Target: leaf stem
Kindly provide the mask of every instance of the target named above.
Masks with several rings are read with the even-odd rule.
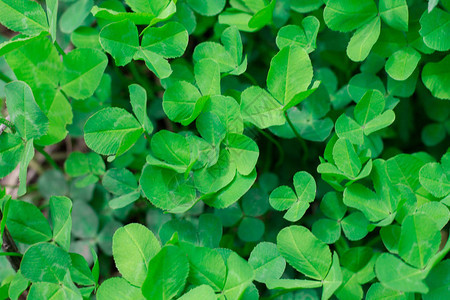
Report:
[[[308,153],[309,153],[307,146],[304,140],[300,135],[293,124],[288,114],[287,109],[285,112],[285,117],[289,125],[297,139],[300,143],[304,154],[303,159],[302,157],[303,162],[306,162],[308,157]]]
[[[258,131],[259,132],[271,142],[275,145],[278,150],[280,155],[278,160],[276,164],[276,167],[278,167],[284,162],[284,158],[285,154],[283,149],[280,143],[271,136],[271,135],[267,133],[263,130],[257,127],[256,127]]]
[[[129,69],[131,73],[137,82],[146,90],[148,95],[154,95],[154,92],[151,86],[148,81],[144,79],[138,70],[135,63],[133,62],[132,61],[129,65]]]
[[[248,79],[252,84],[257,86],[259,85],[255,78],[251,75],[246,72],[245,71],[242,75]]]
[[[65,56],[66,54],[59,44],[58,44],[56,40],[54,43],[54,47],[55,46],[57,50],[60,55]]]
[[[7,255],[7,259],[10,263],[13,268],[16,272],[19,270],[21,261],[22,254],[21,254],[8,229],[5,226],[3,233],[3,241],[2,248],[5,253],[9,253]],[[0,219],[4,220],[3,219],[3,214],[0,210]],[[7,254],[2,254],[5,255]]]
[[[17,257],[21,257],[24,256],[20,253],[12,252],[0,252],[0,256],[4,256]]]
[[[59,166],[51,156],[46,152],[42,146],[35,146],[36,150],[43,155],[45,159],[46,159],[48,163],[56,169],[60,171],[61,171],[60,167]]]

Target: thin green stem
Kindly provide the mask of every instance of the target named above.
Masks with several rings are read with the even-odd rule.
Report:
[[[57,50],[60,55],[65,56],[66,54],[59,44],[58,45],[57,41],[55,41],[54,44]]]
[[[11,130],[14,134],[16,132],[15,125],[10,121],[4,118],[0,117],[0,124],[2,124],[6,126],[11,129]]]
[[[300,143],[304,154],[302,159],[304,163],[305,161],[306,163],[308,156],[308,152],[309,152],[305,141],[304,140],[300,135],[296,129],[289,116],[288,115],[287,111],[285,111],[285,116],[288,123],[293,132],[297,139]]]
[[[258,131],[259,132],[263,135],[271,142],[276,146],[278,150],[280,155],[278,160],[276,164],[276,167],[280,166],[283,163],[285,154],[283,149],[280,143],[276,140],[269,134],[267,133],[263,130],[257,127],[256,127]]]
[[[152,95],[154,94],[154,92],[151,86],[147,80],[141,75],[134,62],[133,62],[129,64],[129,69],[134,78],[147,92],[147,94]]]
[[[248,79],[253,85],[258,85],[258,83],[254,77],[246,72],[245,71],[242,75]]]
[[[6,75],[0,72],[0,80],[6,83],[8,83],[12,81],[12,79]]]
[[[24,256],[20,253],[12,252],[0,252],[0,256],[4,256],[17,257],[21,257]]]
[[[49,164],[55,168],[55,169],[60,170],[61,170],[59,166],[49,154],[45,151],[43,147],[39,146],[36,146],[36,150],[40,153],[42,154]]]

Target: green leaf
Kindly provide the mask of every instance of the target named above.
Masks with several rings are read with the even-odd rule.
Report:
[[[384,22],[393,28],[398,30],[408,32],[408,16],[409,18],[408,10],[408,6],[406,0],[381,0],[379,3],[379,7],[380,15]]]
[[[284,186],[279,187],[270,194],[269,201],[273,208],[280,211],[288,209],[288,210],[284,216],[284,218],[292,222],[298,221],[304,214],[309,207],[309,203],[314,201],[316,191],[316,187],[314,179],[311,175],[306,172],[302,171],[296,173],[294,176],[294,186],[296,193],[293,192],[291,188]]]
[[[108,170],[104,175],[102,179],[102,184],[107,190],[115,195],[122,195],[131,193],[137,190],[138,188],[137,182],[135,177],[133,173],[126,169],[117,169],[113,168]]]
[[[4,132],[0,136],[0,178],[3,178],[14,170],[20,162],[22,154],[24,150],[24,145],[22,140],[18,136]]]
[[[22,259],[21,266],[21,272],[23,276],[33,282],[62,283],[69,270],[69,266],[71,265],[71,260],[69,254],[55,245],[47,243],[38,243],[27,249]]]
[[[406,264],[398,258],[391,254],[387,253],[383,253],[378,258],[375,265],[375,271],[378,278],[384,286],[402,292],[410,292],[427,293],[429,290],[423,281],[426,276],[421,270],[412,267]]]
[[[422,130],[421,136],[423,143],[427,146],[433,146],[437,145],[445,139],[446,135],[447,135],[446,130],[443,124],[433,123],[434,124],[429,124],[425,126]]]
[[[450,93],[447,88],[450,83],[450,55],[447,55],[445,58],[438,62],[434,63],[427,63],[424,67],[422,73],[422,80],[425,86],[429,89],[433,96],[442,99],[450,100]]]
[[[196,121],[196,127],[202,137],[203,138],[212,145],[216,147],[220,145],[224,138],[225,138],[227,129],[224,125],[220,119],[218,115],[212,112],[205,112],[198,117]]]
[[[341,222],[342,229],[346,237],[351,241],[357,241],[362,239],[368,234],[368,230],[369,222],[362,213],[358,212],[354,212],[343,219]]]
[[[20,296],[28,287],[30,283],[27,279],[23,277],[23,276],[19,270],[14,277],[10,283],[8,292],[11,299],[12,300],[18,300]]]
[[[410,47],[406,47],[399,50],[394,53],[387,61],[385,67],[386,71],[393,79],[401,81],[409,78],[416,68],[420,60],[421,56],[414,48]]]
[[[36,140],[36,144],[43,146],[55,144],[61,141],[67,136],[68,132],[66,128],[67,124],[72,124],[73,116],[72,108],[68,100],[61,91],[55,90],[52,88],[49,87],[39,90],[40,93],[36,95],[36,99],[41,109],[47,117],[49,121],[48,133]]]
[[[316,193],[316,184],[314,178],[308,173],[304,171],[300,171],[295,174],[293,178],[294,187],[299,200],[304,201],[310,203],[314,201]]]
[[[69,254],[71,258],[71,265],[69,269],[72,280],[76,283],[84,285],[91,285],[96,284],[95,280],[87,261],[86,260],[82,255],[74,253],[69,253]]]
[[[47,1],[46,2],[46,7],[47,15],[49,26],[49,31],[52,37],[52,41],[55,42],[56,38],[57,22],[57,16],[59,4],[58,6],[58,0],[49,0]]]
[[[42,33],[36,36],[31,37],[19,35],[13,39],[9,40],[6,41],[0,44],[0,57],[22,47],[30,42],[31,42],[44,36],[46,36],[49,34],[46,32],[42,32]]]
[[[290,187],[286,186],[281,186],[274,189],[270,195],[269,200],[270,204],[275,210],[282,211],[289,209],[298,199],[296,194],[295,193]]]
[[[369,54],[373,46],[377,41],[380,34],[381,24],[380,19],[381,18],[377,17],[372,20],[357,30],[350,40],[347,49],[347,54],[350,59],[357,62],[365,60]]]
[[[241,99],[240,108],[242,117],[244,122],[249,122],[262,129],[272,126],[283,125],[286,121],[282,111],[282,104],[274,98],[265,90],[256,86],[252,86],[243,91],[241,95]]]
[[[322,0],[290,0],[290,5],[291,9],[295,11],[300,13],[304,13],[311,12],[317,9],[324,4]]]
[[[171,210],[178,209],[182,211],[185,211],[194,205],[197,200],[195,187],[189,178],[184,180],[184,175],[167,169],[146,165],[143,170],[140,180],[140,185],[145,197],[149,199],[152,204],[164,210]]]
[[[155,156],[165,161],[170,164],[183,166],[186,168],[190,165],[191,159],[191,155],[189,145],[189,143],[185,137],[179,134],[176,134],[166,130],[161,130],[154,135],[151,141],[152,150]]]
[[[213,16],[218,14],[222,11],[225,6],[226,2],[225,0],[187,0],[187,2],[192,9],[198,13],[205,16]]]
[[[45,13],[40,4],[36,2],[27,0],[0,0],[0,23],[10,29],[10,30],[20,32],[29,36],[39,35],[43,31],[47,31],[49,27]]]
[[[322,286],[322,283],[319,281],[308,280],[300,279],[302,280],[296,279],[271,279],[266,282],[266,284],[268,289],[281,289],[288,290],[305,289],[309,289],[318,288]]]
[[[21,47],[14,51],[7,54],[6,59],[9,65],[18,79],[27,83],[35,93],[34,97],[39,98],[40,90],[46,90],[57,87],[60,80],[63,67],[60,56],[51,41],[51,40],[45,37],[47,35],[40,35],[40,36],[32,39]],[[45,102],[37,98],[38,102]],[[41,51],[36,51],[37,48]]]
[[[153,130],[153,125],[150,120],[147,113],[147,94],[145,89],[139,85],[133,84],[128,87],[130,95],[130,100],[133,110],[134,114],[143,127],[145,131],[149,134],[151,134]]]
[[[358,175],[361,170],[362,166],[358,156],[355,151],[353,146],[348,139],[340,139],[336,141],[336,142],[333,148],[333,158],[335,162],[337,167],[345,174],[352,178],[354,178]]]
[[[343,200],[345,205],[355,208],[361,211],[365,215],[368,220],[372,222],[376,222],[382,220],[386,218],[393,213],[385,200],[371,190],[360,184],[356,183],[346,188],[344,192],[344,196]]]
[[[83,26],[81,27],[80,27],[71,34],[71,40],[72,44],[78,48],[92,48],[101,50],[102,49],[101,45],[99,41],[99,33],[98,29],[89,27],[85,27]]]
[[[341,225],[336,220],[332,220],[325,218],[324,219],[320,219],[315,222],[314,223],[312,227],[312,233],[318,238],[322,241],[327,244],[332,244],[336,242],[341,236]]]
[[[112,55],[117,66],[123,66],[129,63],[138,50],[139,46],[139,39],[137,27],[129,20],[125,20],[113,23],[106,26],[100,31],[99,40],[101,45],[104,50]]]
[[[122,11],[119,11],[115,9],[111,9],[104,7],[99,7],[94,5],[91,10],[91,13],[99,20],[116,22],[126,20],[131,20],[134,24],[139,25],[145,25],[147,26],[152,23],[157,22],[158,19],[151,13],[134,13]],[[124,10],[123,5],[122,8]]]
[[[158,54],[144,49],[141,49],[135,54],[134,59],[140,60],[138,59],[144,60],[146,65],[157,77],[162,79],[171,76],[172,70],[168,61]]]
[[[50,209],[51,219],[53,227],[53,240],[58,243],[60,247],[69,252],[71,238],[72,222],[71,214],[72,212],[72,202],[69,198],[62,196],[52,196],[50,199]]]
[[[448,293],[448,288],[450,280],[450,260],[447,259],[441,262],[434,267],[433,268],[430,273],[427,277],[425,281],[429,288],[429,292],[422,297],[426,300],[434,299],[438,299],[442,297],[446,297]]]
[[[103,74],[109,59],[99,50],[83,48],[85,49],[77,49],[73,50],[66,55],[63,60],[64,66],[64,71],[61,80],[61,88],[67,95],[76,99],[84,99],[92,96],[99,85]]]
[[[72,299],[77,300],[82,299],[81,293],[75,285],[71,282],[69,277],[66,277],[64,284],[59,284],[44,282],[39,282],[35,283],[31,286],[30,291],[27,298],[34,299],[45,299],[54,298],[55,300]]]
[[[132,285],[124,279],[119,277],[115,277],[105,280],[99,287],[96,295],[99,300],[109,300],[130,299],[143,300],[145,299],[140,289]]]
[[[182,56],[187,46],[188,42],[188,33],[182,24],[175,22],[170,22],[160,27],[150,27],[145,30],[143,34],[141,45],[142,49],[147,50],[160,55],[165,58],[174,58]]]
[[[150,260],[158,253],[161,247],[158,241],[152,232],[142,225],[136,223],[132,223],[118,229],[114,234],[112,248],[114,260],[117,268],[122,275],[127,281],[136,286],[142,286],[148,272]]]
[[[227,270],[227,277],[225,285],[223,290],[223,294],[225,295],[226,299],[240,299],[242,295],[248,287],[252,282],[254,278],[254,270],[245,260],[235,253],[231,252],[228,256],[226,260]]]
[[[246,242],[256,242],[260,240],[264,234],[265,230],[265,226],[264,222],[259,219],[251,217],[244,217],[239,225],[238,230],[238,237],[242,240]]]
[[[439,229],[433,219],[424,214],[414,214],[408,216],[403,220],[398,251],[400,256],[408,263],[413,266],[421,269],[425,267],[433,255],[438,251],[441,240]]]
[[[24,81],[14,81],[5,86],[6,101],[11,119],[20,135],[26,140],[28,140],[40,137],[47,133],[48,127],[48,119],[40,109],[36,102],[31,89]]]
[[[203,111],[206,112],[211,112],[217,115],[222,123],[226,128],[228,132],[238,133],[242,134],[243,130],[243,121],[239,109],[240,109],[239,105],[234,98],[230,97],[220,96],[214,96],[210,98],[210,101],[206,102]]]
[[[235,162],[231,161],[230,155],[228,151],[221,150],[217,163],[212,166],[207,166],[199,170],[194,172],[194,180],[195,186],[199,192],[206,194],[214,193],[227,186],[233,180],[236,175],[236,166]]]
[[[351,143],[355,144],[360,145],[364,143],[364,131],[361,125],[356,122],[351,118],[345,114],[343,114],[336,120],[335,129],[336,133],[339,138],[343,138],[348,139]]]
[[[281,254],[286,260],[290,264],[297,270],[305,275],[314,279],[321,280],[325,279],[332,263],[331,253],[327,245],[319,240],[307,229],[301,226],[289,226],[280,231],[277,237],[277,242],[278,248]]]
[[[196,109],[196,105],[201,95],[197,88],[193,85],[189,83],[184,81],[180,81],[175,83],[168,88],[165,92],[163,98],[163,109],[166,114],[172,121],[177,122],[181,122],[190,118],[194,114]]]
[[[181,243],[181,249],[186,252],[187,257],[189,261],[190,267],[189,276],[187,281],[195,285],[199,285],[206,284],[212,287],[214,291],[218,292],[223,290],[226,279],[226,266],[223,258],[218,251],[204,247],[197,247],[188,243]],[[212,269],[211,266],[215,266]]]
[[[205,58],[210,58],[216,61],[220,65],[221,73],[230,72],[234,70],[234,69],[238,67],[237,63],[233,59],[233,54],[231,54],[226,50],[224,46],[220,45],[219,43],[211,42],[204,42],[196,46],[193,55],[193,59],[195,63]]]
[[[210,286],[206,285],[201,285],[194,288],[178,299],[181,300],[195,300],[199,299],[210,300],[216,300],[217,298],[215,294],[213,289]]]
[[[329,299],[340,286],[342,284],[343,278],[342,272],[339,263],[339,257],[335,251],[333,254],[333,258],[332,265],[328,273],[323,282],[323,287],[322,298],[320,299],[324,300]]]
[[[316,48],[316,40],[319,29],[320,23],[316,17],[312,16],[308,16],[302,20],[302,27],[295,25],[288,25],[281,28],[278,33],[276,39],[276,44],[280,50],[287,46],[293,45],[297,45],[305,49],[309,53],[313,52]]]
[[[384,97],[380,91],[376,90],[368,90],[354,108],[354,115],[355,119],[361,126],[365,126],[371,121],[380,115],[384,111],[385,105],[385,101]]]
[[[336,192],[329,192],[324,195],[320,204],[320,209],[324,215],[330,218],[337,220],[342,219],[345,214],[347,210],[347,209],[342,200],[342,195]]]
[[[299,93],[305,91],[309,86],[313,76],[313,72],[311,62],[307,53],[304,48],[292,45],[293,46],[288,46],[280,50],[277,55],[274,56],[271,62],[269,72],[267,78],[267,84],[269,92],[283,105],[287,104],[295,96]]]
[[[96,113],[89,118],[84,127],[84,136],[87,146],[94,151],[103,155],[114,155],[118,156],[124,153],[133,146],[141,135],[143,131],[142,127],[133,116],[124,109],[116,108],[105,108]]]
[[[207,58],[199,61],[195,64],[194,68],[195,78],[197,85],[203,96],[208,95],[221,95],[220,84],[220,68],[219,64],[212,59]]]
[[[450,181],[447,176],[442,165],[437,163],[426,163],[420,170],[419,175],[419,179],[422,186],[426,189],[433,195],[440,198],[450,194]]]
[[[436,224],[440,231],[448,222],[450,217],[450,213],[449,209],[445,205],[440,202],[431,201],[421,205],[421,206],[417,208],[416,213],[420,213],[425,214],[431,218]]]
[[[377,13],[377,8],[373,0],[327,0],[324,12],[324,19],[327,26],[332,30],[346,32],[354,30],[364,25],[375,17]]]
[[[450,37],[448,33],[450,29],[450,13],[444,11],[439,8],[435,8],[430,12],[425,11],[420,19],[421,28],[419,32],[422,37],[425,44],[429,47],[436,50],[441,51],[446,51],[450,49]]]
[[[232,133],[229,134],[226,142],[227,148],[230,154],[230,160],[236,164],[237,171],[241,174],[245,176],[250,174],[254,169],[259,156],[259,150],[257,144],[250,138],[244,135],[236,134]]]
[[[158,16],[166,7],[169,3],[169,0],[158,0],[154,1],[150,0],[125,0],[126,4],[135,12],[140,13],[150,13],[154,15],[154,16]]]
[[[89,174],[102,175],[105,173],[105,164],[101,156],[93,152],[84,154],[80,152],[74,151],[69,156],[65,162],[64,165],[65,172],[70,176],[77,177]]]
[[[241,64],[242,60],[243,50],[242,39],[238,29],[236,27],[232,26],[227,28],[223,31],[223,32],[221,36],[221,41],[224,46],[225,50],[229,53],[237,65]]]
[[[257,173],[255,168],[249,175],[245,176],[236,171],[236,175],[231,183],[216,194],[213,197],[204,199],[204,202],[213,207],[218,208],[225,208],[231,205],[240,199],[251,187],[255,183]]]
[[[61,16],[59,24],[60,28],[63,33],[70,33],[77,29],[78,27],[82,25],[85,20],[89,15],[94,3],[94,0],[80,0],[75,2],[67,8]]]
[[[52,237],[52,232],[48,222],[38,208],[31,204],[23,201],[15,200],[10,200],[10,207],[6,224],[14,239],[25,244],[36,244],[34,243],[49,241]]]
[[[248,260],[249,263],[253,268],[255,272],[255,280],[263,283],[273,279],[279,279],[283,274],[285,269],[286,263],[285,259],[282,257],[275,244],[267,242],[261,242],[253,249]]]
[[[369,73],[359,73],[351,78],[348,84],[348,91],[352,99],[353,99],[357,104],[367,91],[372,89],[380,91],[383,95],[387,93],[386,92],[384,85],[380,78],[373,74]]]
[[[188,260],[181,250],[177,247],[168,245],[162,248],[158,254],[151,259],[149,263],[152,267],[148,272],[142,287],[142,294],[148,299],[171,299],[177,296],[184,288],[189,269],[189,264]]]
[[[378,283],[373,283],[367,292],[366,296],[368,300],[383,299],[391,299],[406,300],[408,296],[404,293],[385,287],[382,284]]]

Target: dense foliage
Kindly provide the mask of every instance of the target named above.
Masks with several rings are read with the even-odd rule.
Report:
[[[309,299],[450,299],[449,219],[450,187],[450,0],[59,0],[0,0],[0,179],[0,245],[0,299],[166,299],[196,300]]]

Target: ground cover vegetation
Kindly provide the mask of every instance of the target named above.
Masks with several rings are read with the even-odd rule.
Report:
[[[449,219],[450,193],[450,0],[81,0],[0,0],[0,245],[0,299],[178,299],[182,300],[325,299],[450,299]]]

